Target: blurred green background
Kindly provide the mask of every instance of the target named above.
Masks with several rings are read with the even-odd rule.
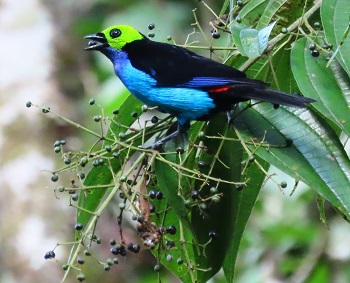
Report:
[[[50,115],[43,114],[39,108],[25,108],[26,101],[50,106],[52,110],[72,120],[98,131],[98,126],[91,117],[101,114],[101,109],[89,105],[88,100],[93,97],[105,110],[106,116],[114,108],[113,103],[119,96],[128,94],[113,73],[112,66],[103,55],[82,51],[87,43],[82,37],[87,34],[97,32],[113,24],[127,24],[135,27],[145,34],[149,33],[147,26],[151,21],[156,25],[154,41],[166,41],[169,34],[177,44],[183,44],[193,29],[191,25],[194,21],[192,10],[196,8],[199,22],[210,40],[210,27],[208,23],[214,17],[202,3],[195,1],[137,1],[123,0],[83,1],[23,0],[20,4],[16,1],[2,0],[0,4],[0,33],[2,40],[0,47],[0,213],[0,282],[59,282],[63,274],[61,267],[69,253],[69,247],[61,246],[56,249],[56,260],[44,261],[44,254],[55,247],[56,243],[67,242],[73,239],[75,215],[66,198],[56,195],[51,189],[58,185],[50,182],[50,174],[44,171],[63,166],[59,156],[53,152],[53,142],[58,139],[66,139],[68,148],[86,150],[93,139],[76,128]],[[262,191],[247,228],[238,260],[236,282],[350,282],[350,226],[330,208],[325,206],[330,230],[319,220],[315,194],[300,184],[291,197],[294,181],[276,170],[279,179],[288,182],[288,188],[282,193],[272,182],[268,182]],[[89,282],[156,282],[158,274],[152,270],[156,261],[143,247],[139,255],[130,256],[107,272],[93,260],[88,261],[84,269]],[[101,248],[95,252],[104,258],[109,257],[108,245],[109,239],[117,237],[118,231],[115,212],[112,208],[99,222],[99,230],[103,231]],[[123,230],[129,241],[140,242],[135,233],[135,226],[131,224]],[[220,12],[223,1],[206,1],[216,13]],[[162,268],[160,275],[165,282],[179,282]],[[223,35],[216,44],[225,45],[229,35]],[[212,282],[224,282],[223,276],[219,273]],[[202,39],[200,35],[192,35],[189,41]],[[77,282],[74,274],[65,282]],[[210,55],[205,50],[202,55]]]

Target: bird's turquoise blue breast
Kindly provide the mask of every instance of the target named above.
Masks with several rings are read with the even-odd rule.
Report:
[[[209,96],[207,92],[201,90],[181,87],[157,87],[157,81],[148,74],[137,69],[132,66],[129,60],[126,57],[123,62],[119,61],[119,64],[114,64],[116,74],[132,94],[144,103],[152,107],[157,106],[161,111],[175,115],[181,125],[191,120],[198,119],[208,114],[211,109],[215,108],[215,105],[213,101]]]

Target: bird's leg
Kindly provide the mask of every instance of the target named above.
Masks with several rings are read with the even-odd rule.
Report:
[[[186,133],[190,126],[189,122],[185,121],[187,122],[183,124],[178,124],[177,130],[170,134],[153,143],[153,145],[149,147],[156,150],[162,147],[165,143],[181,134],[183,142],[184,144],[184,139],[183,135]]]
[[[234,120],[233,113],[234,115],[234,110],[231,110],[226,112],[228,120],[228,124],[231,126],[233,124]]]
[[[180,134],[182,133],[180,132],[178,128],[177,130],[170,134],[164,137],[152,144],[153,145],[149,147],[155,150],[161,148],[165,143],[174,138]]]

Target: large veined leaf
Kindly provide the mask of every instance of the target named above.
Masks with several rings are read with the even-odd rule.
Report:
[[[270,0],[265,8],[265,10],[260,19],[257,25],[257,29],[261,29],[267,26],[270,22],[273,17],[280,8],[287,0]]]
[[[252,23],[263,14],[265,8],[269,1],[265,0],[252,0],[247,3],[242,9],[239,13],[239,16],[243,23],[249,25]]]
[[[250,109],[242,112],[238,117],[236,126],[246,141],[251,141],[252,143],[248,144],[249,148],[265,160],[298,180],[302,180],[327,200],[349,218],[350,216],[350,162],[336,134],[330,126],[322,119],[317,115],[306,109],[281,108],[275,111],[270,105],[259,104]]]
[[[234,204],[234,196],[237,192],[235,185],[223,182],[219,183],[209,179],[207,184],[200,180],[193,183],[193,179],[187,177],[181,169],[175,170],[169,163],[157,159],[155,166],[158,183],[168,202],[169,206],[177,215],[177,221],[182,222],[177,226],[185,228],[182,238],[187,251],[177,245],[175,253],[179,252],[188,266],[193,266],[190,272],[183,274],[184,270],[178,270],[179,266],[162,261],[174,274],[179,275],[184,282],[206,282],[221,268],[230,245],[235,221],[233,216]],[[198,154],[197,150],[191,150],[190,155],[183,164],[186,168],[190,168],[219,180],[238,181],[240,176],[241,168],[242,149],[239,143],[217,139],[208,139],[203,140],[203,145],[208,149]],[[219,202],[209,202],[207,210],[199,203],[194,202],[191,209],[185,206],[184,199],[191,199],[191,193],[194,188],[199,189],[202,200],[211,196],[210,187],[218,185],[218,192],[222,195]],[[223,115],[212,120],[206,130],[206,135],[219,135],[226,126],[226,130],[233,134],[232,130],[227,129],[227,117]],[[168,153],[164,155],[165,160],[180,163],[184,159],[173,158],[177,155]],[[210,241],[209,232],[216,232],[217,238]],[[224,219],[227,218],[225,225],[217,219]],[[198,163],[209,165],[200,167]],[[191,142],[195,140],[190,137]],[[243,221],[245,228],[246,221]]]
[[[350,128],[349,105],[346,97],[342,90],[337,83],[336,77],[341,77],[340,73],[335,74],[332,69],[333,68],[326,67],[327,62],[324,54],[316,58],[312,56],[308,46],[310,43],[306,38],[302,38],[293,45],[291,57],[291,65],[294,76],[301,91],[304,95],[315,99],[317,101],[313,105],[321,114],[335,123],[344,131],[349,135],[350,133]],[[350,83],[344,90],[345,91],[350,87]],[[346,85],[346,80],[342,82]],[[335,62],[331,64],[337,64]]]
[[[187,271],[181,266],[161,259],[162,263],[185,282],[207,282],[224,265],[225,275],[228,281],[233,282],[235,263],[242,236],[265,176],[262,172],[257,170],[257,165],[249,163],[249,167],[245,170],[245,174],[241,176],[243,152],[242,146],[238,140],[231,139],[235,136],[233,130],[227,127],[227,119],[225,115],[220,115],[211,121],[206,128],[206,137],[201,144],[207,149],[198,154],[197,150],[191,152],[185,157],[178,159],[175,154],[168,153],[164,155],[165,160],[182,164],[188,168],[193,168],[202,174],[207,174],[218,180],[241,181],[247,181],[247,186],[242,190],[237,190],[236,185],[222,182],[218,185],[217,181],[208,180],[208,184],[199,191],[203,199],[211,196],[210,187],[218,186],[218,191],[221,195],[219,202],[210,203],[206,211],[201,205],[195,205],[190,209],[184,205],[184,199],[190,197],[193,188],[199,188],[203,185],[203,181],[198,180],[194,182],[179,171],[175,170],[171,164],[158,159],[155,166],[159,188],[164,194],[169,206],[166,210],[167,215],[159,219],[164,223],[176,223],[181,233],[173,238],[175,242],[183,242],[186,248],[179,246],[168,251],[175,258],[182,257],[187,266],[194,266]],[[190,130],[190,141],[194,142],[199,129],[195,123]],[[217,238],[210,240],[209,235],[211,231],[216,233]],[[232,140],[223,140],[218,137],[224,135]],[[202,167],[198,167],[198,162],[209,165]],[[260,161],[266,169],[267,164]]]
[[[350,46],[350,38],[349,34],[350,24],[350,1],[346,0],[323,0],[321,8],[321,15],[323,26],[327,41],[333,45],[333,50],[337,53],[336,57],[349,76],[350,74],[350,58],[349,54]]]
[[[193,209],[191,218],[196,236],[200,245],[207,243],[210,238],[208,236],[211,231],[215,232],[216,236],[210,243],[206,245],[204,253],[195,253],[196,263],[204,267],[210,267],[210,270],[204,271],[199,270],[198,275],[198,282],[206,282],[221,269],[231,243],[234,232],[237,216],[234,212],[237,208],[235,200],[239,194],[234,184],[222,183],[218,187],[218,192],[222,194],[220,201],[209,206],[207,211],[200,211],[200,209]],[[199,157],[201,161],[212,165],[201,168],[201,172],[208,174],[218,179],[240,182],[243,147],[237,142],[206,138],[203,143],[207,150],[201,153]],[[207,136],[217,136],[222,133],[226,137],[231,138],[235,135],[232,130],[228,128],[226,115],[221,115],[214,119],[210,122],[206,130]],[[209,186],[203,187],[202,194],[205,196],[210,194],[210,186],[216,186],[215,182],[210,182]],[[244,219],[241,223],[245,226]]]
[[[241,181],[249,180],[246,187],[242,190],[238,191],[234,191],[234,197],[232,201],[233,210],[232,219],[234,223],[232,238],[231,243],[225,257],[223,268],[225,276],[227,282],[232,283],[234,281],[236,261],[239,249],[245,228],[262,186],[266,176],[259,166],[261,166],[266,172],[270,165],[256,156],[255,163],[249,164],[248,170],[241,177]],[[249,156],[245,153],[246,162],[249,162]]]

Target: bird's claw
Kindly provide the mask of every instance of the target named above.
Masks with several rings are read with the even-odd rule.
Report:
[[[138,148],[141,149],[152,150],[163,151],[163,149],[164,143],[160,141],[158,141],[149,146],[145,146],[139,145]]]

